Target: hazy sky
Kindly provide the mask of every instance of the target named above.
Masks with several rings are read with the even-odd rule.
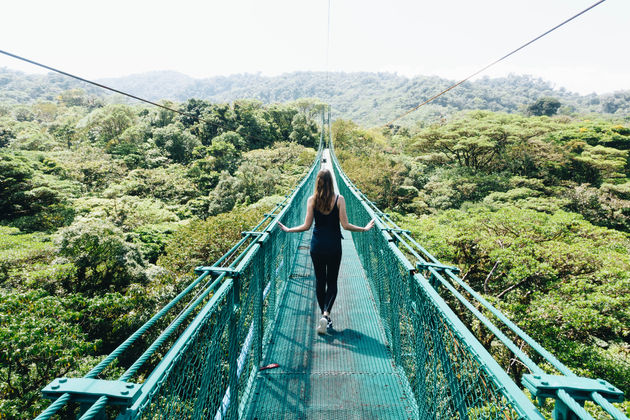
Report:
[[[300,70],[326,70],[328,0],[169,0],[79,1],[53,0],[4,0],[0,11],[0,48],[88,78],[113,77],[154,70],[174,70],[196,77],[260,72],[271,75]],[[331,0],[331,23],[328,68],[332,71],[387,71],[407,75],[436,75],[453,79],[461,79],[592,4],[596,0],[445,0],[433,1],[411,0]],[[608,0],[589,12],[487,71],[485,75],[532,74],[579,93],[604,92],[630,88],[630,0]],[[0,66],[33,73],[42,71],[0,55]]]

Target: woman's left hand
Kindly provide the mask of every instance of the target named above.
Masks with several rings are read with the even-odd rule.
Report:
[[[373,219],[364,227],[364,231],[368,231],[374,226],[375,220]]]

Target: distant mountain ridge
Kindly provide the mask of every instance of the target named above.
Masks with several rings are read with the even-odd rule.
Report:
[[[345,73],[305,72],[288,73],[277,76],[263,76],[259,74],[240,74],[198,79],[173,71],[154,71],[121,77],[101,79],[97,82],[155,101],[168,100],[183,102],[190,98],[206,99],[215,102],[231,102],[237,99],[256,99],[266,103],[291,101],[306,97],[318,98],[332,104],[336,117],[350,119],[365,125],[381,125],[449,86],[454,81],[434,76],[418,76],[410,78],[391,73]],[[486,78],[465,83],[409,116],[401,122],[432,121],[463,110],[480,109],[513,113],[522,111],[525,106],[543,97],[555,97],[562,103],[561,113],[603,113],[630,116],[630,91],[622,91],[601,95],[594,94],[582,95],[553,87],[551,83],[531,76],[510,75],[502,78]],[[52,100],[63,90],[81,88],[93,95],[108,96],[108,92],[57,74],[31,75],[2,68],[0,72],[0,102],[23,103],[44,100]]]

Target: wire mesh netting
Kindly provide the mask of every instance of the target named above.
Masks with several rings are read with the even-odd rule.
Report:
[[[269,334],[269,327],[275,312],[279,290],[289,275],[300,237],[293,235],[281,235],[279,229],[266,231],[232,271],[217,278],[223,282],[209,302],[173,346],[145,383],[147,394],[142,396],[121,417],[154,419],[173,418],[238,418],[239,406],[247,397],[261,360],[261,352],[264,336]],[[304,219],[307,200],[312,191],[318,162],[303,181],[286,207],[278,216],[286,225],[296,225]]]
[[[422,276],[414,271],[414,267],[395,245],[393,237],[377,228],[369,232],[353,235],[353,239],[370,284],[396,364],[403,369],[416,398],[419,412],[421,418],[464,419],[478,418],[489,419],[541,418],[540,414],[510,379],[512,388],[522,395],[519,402],[507,388],[503,378],[499,382],[495,372],[489,369],[488,362],[491,357],[487,354],[479,354],[480,344],[476,350],[470,344],[471,336],[463,338],[460,326],[454,324],[455,316]],[[335,161],[334,168],[340,192],[346,199],[348,218],[358,225],[364,225],[375,216],[360,198]]]
[[[349,233],[343,232],[345,238],[342,242],[342,261],[338,279],[339,290],[331,315],[335,325],[324,334],[318,334],[315,329],[320,313],[315,294],[315,279],[309,248],[310,236],[307,231],[303,236],[291,274],[284,289],[279,297],[281,301],[271,336],[265,340],[264,364],[280,363],[276,369],[263,371],[258,374],[243,418],[250,419],[417,419],[415,399],[405,377],[394,364],[364,271]]]

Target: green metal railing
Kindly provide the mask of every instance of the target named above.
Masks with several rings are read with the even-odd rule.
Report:
[[[253,245],[226,269],[214,267],[198,267],[199,272],[217,275],[216,283],[221,285],[212,298],[175,344],[143,385],[147,390],[147,395],[137,399],[122,418],[237,418],[243,408],[241,403],[246,399],[262,358],[262,345],[265,335],[269,333],[279,303],[277,297],[284,282],[289,276],[300,235],[285,235],[275,228],[277,219],[289,225],[299,224],[304,218],[307,198],[312,192],[320,155],[308,174],[269,225],[263,231],[246,233],[257,237]]]
[[[623,393],[606,381],[578,377],[459,278],[457,268],[443,265],[363,194],[342,171],[335,155],[331,153],[340,193],[346,198],[348,218],[360,226],[375,218],[376,228],[366,234],[352,236],[375,297],[396,364],[402,369],[415,393],[421,418],[543,418],[533,403],[499,365],[445,302],[441,293],[450,293],[478,318],[532,373],[523,377],[523,384],[542,404],[547,397],[555,400],[553,417],[557,419],[592,419],[583,407],[584,401],[593,401],[615,419],[626,419],[625,415],[609,402],[623,402]],[[550,365],[556,369],[561,375],[549,375],[456,289],[455,285],[462,288],[482,306],[500,320],[503,326],[510,330],[533,349]],[[413,264],[407,256],[416,260]]]
[[[290,195],[249,232],[243,232],[243,238],[213,265],[196,268],[199,275],[190,285],[86,375],[82,378],[57,378],[42,390],[45,396],[55,400],[37,419],[48,419],[71,401],[81,403],[81,419],[104,418],[106,406],[119,407],[119,418],[237,418],[241,402],[245,399],[261,360],[262,344],[265,336],[269,333],[278,304],[277,296],[289,275],[301,235],[284,235],[276,226],[278,219],[289,225],[296,225],[304,221],[307,198],[312,192],[321,154],[323,133],[316,159],[308,173]],[[108,381],[97,378],[106,368],[179,303],[186,299],[190,301],[162,333],[117,381]],[[147,362],[190,316],[196,313],[195,317],[169,349],[149,376],[141,384],[130,382]]]

